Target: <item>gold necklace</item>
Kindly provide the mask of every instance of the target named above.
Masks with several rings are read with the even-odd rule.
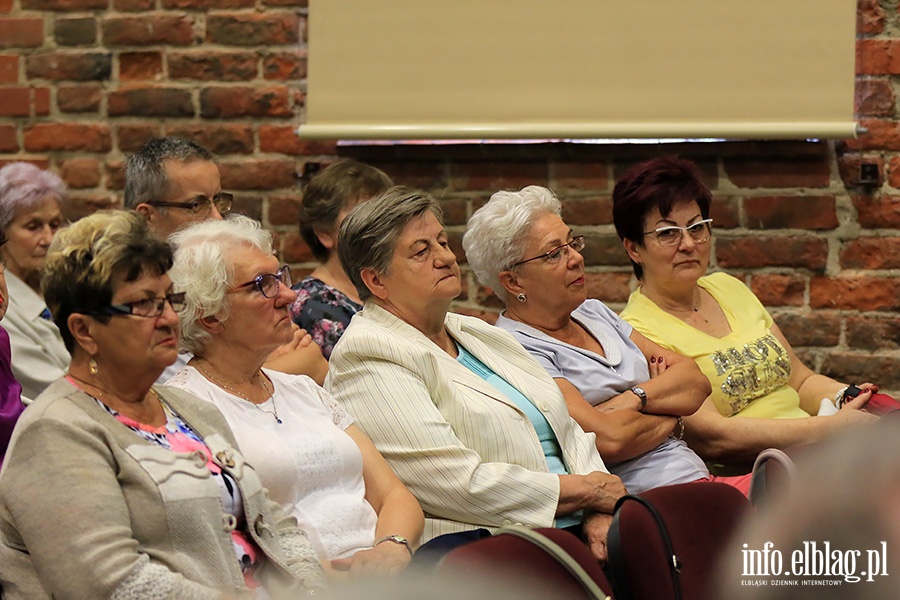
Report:
[[[117,410],[108,403],[103,401],[103,398],[115,399],[115,395],[95,384],[87,381],[75,376],[69,371],[67,371],[67,377],[74,381],[79,383],[83,386],[87,386],[93,388],[98,394],[98,400],[111,409],[129,418],[139,422],[144,422],[139,419],[130,416],[126,414],[121,410]],[[162,408],[165,417],[166,408],[162,400],[153,388],[151,387],[149,391],[157,400]],[[127,406],[128,402],[121,401]],[[90,393],[86,390],[82,389],[86,393]]]
[[[267,376],[261,371],[258,373],[261,377],[262,383],[264,390],[268,396],[264,401],[271,399],[274,412],[267,411],[254,402],[248,397],[239,391],[225,384],[211,375],[195,361],[192,366],[202,373],[205,377],[216,385],[226,390],[243,399],[252,405],[261,412],[273,416],[277,424],[282,425],[283,421],[278,414],[274,396],[274,385],[270,388],[266,385],[269,381]]]

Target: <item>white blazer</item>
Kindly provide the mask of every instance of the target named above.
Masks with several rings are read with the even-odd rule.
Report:
[[[513,401],[458,362],[412,326],[370,301],[353,319],[332,353],[326,388],[343,403],[417,499],[426,514],[424,541],[442,534],[515,523],[538,527],[553,527],[560,489],[558,476],[551,473],[533,425]],[[475,318],[449,313],[444,322],[451,337],[529,399],[544,414],[559,442],[567,468],[573,475],[607,470],[596,449],[594,433],[585,433],[569,415],[562,393],[547,373],[509,333]]]

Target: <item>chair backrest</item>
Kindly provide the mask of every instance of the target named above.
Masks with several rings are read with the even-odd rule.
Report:
[[[598,562],[585,544],[578,537],[564,530],[545,528],[534,530],[522,527],[507,527],[499,530],[492,536],[457,548],[447,554],[438,567],[439,572],[477,576],[494,581],[505,581],[522,589],[541,591],[536,597],[572,600],[602,600],[610,598],[612,588]]]
[[[607,571],[617,600],[705,600],[714,598],[712,589],[717,562],[729,539],[750,507],[747,498],[735,488],[721,483],[698,482],[656,488],[643,493],[637,498],[629,495],[619,501],[609,534],[609,562]]]

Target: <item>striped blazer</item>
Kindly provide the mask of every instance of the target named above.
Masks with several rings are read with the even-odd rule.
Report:
[[[423,507],[426,517],[424,541],[443,534],[483,527],[491,529],[513,522],[538,527],[553,526],[559,497],[559,478],[551,473],[533,425],[515,403],[457,361],[412,326],[370,301],[352,320],[331,356],[326,387],[349,411]],[[529,353],[506,331],[473,317],[449,313],[444,323],[452,338],[522,393],[544,414],[559,441],[568,471],[577,474],[607,470],[596,449],[594,433],[584,433],[570,416],[559,388]]]

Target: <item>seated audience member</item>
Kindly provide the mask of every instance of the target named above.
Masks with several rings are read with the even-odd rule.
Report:
[[[185,307],[181,314],[184,345],[194,354],[187,367],[167,382],[215,404],[225,416],[248,460],[255,465],[263,485],[288,514],[296,517],[323,561],[335,560],[336,567],[356,573],[400,571],[408,563],[422,533],[423,517],[420,507],[347,412],[309,378],[261,368],[271,351],[293,335],[289,307],[297,295],[290,288],[290,271],[273,257],[271,235],[254,220],[239,216],[223,221],[202,223],[179,231],[172,238],[177,247],[171,278],[176,290],[185,293]]]
[[[614,223],[640,283],[621,314],[635,329],[658,344],[695,360],[712,384],[712,394],[695,414],[685,418],[686,439],[703,459],[746,468],[760,450],[769,447],[781,448],[819,440],[849,425],[877,419],[861,410],[877,387],[870,383],[859,385],[865,391],[831,416],[817,416],[823,399],[840,399],[847,385],[811,371],[799,359],[766,309],[742,282],[724,273],[705,274],[709,265],[711,237],[710,193],[692,162],[661,157],[630,168],[615,185],[613,196]]]
[[[4,328],[0,326],[0,468],[2,468],[3,460],[16,423],[24,408],[21,398],[21,386],[16,379],[11,368],[11,356],[9,336]],[[9,300],[7,290],[3,265],[0,262],[0,321],[6,316]],[[0,248],[5,242],[3,236],[2,229],[0,229]]]
[[[215,407],[180,390],[153,387],[161,371],[175,360],[179,338],[178,309],[184,298],[174,292],[167,273],[172,263],[172,251],[166,243],[148,235],[145,220],[132,211],[97,212],[60,231],[50,248],[42,280],[47,302],[72,357],[68,375],[51,385],[22,416],[15,429],[0,482],[0,580],[5,598],[198,598],[210,599],[247,597],[254,588],[265,589],[272,598],[292,597],[323,584],[321,567],[304,533],[266,494],[255,472],[245,461],[223,417]]]
[[[326,359],[330,357],[333,347],[349,324],[351,318],[363,307],[353,285],[341,267],[337,251],[337,236],[342,220],[355,205],[380,194],[393,185],[390,178],[380,170],[352,159],[343,159],[329,166],[310,180],[303,194],[300,210],[300,234],[321,264],[309,275],[296,284],[293,288],[299,295],[291,308],[295,322],[311,334],[313,339],[321,348]]]
[[[626,492],[618,477],[608,474],[594,444],[594,434],[585,434],[569,416],[560,389],[510,334],[479,319],[448,313],[451,301],[461,292],[460,271],[442,224],[440,206],[432,196],[397,186],[379,197],[357,206],[343,222],[338,243],[340,261],[364,303],[334,350],[327,383],[331,392],[352,414],[423,507],[426,515],[424,539],[518,522],[534,527],[577,527],[584,518],[584,533],[598,558],[605,558],[605,538],[614,502]]]
[[[70,359],[58,329],[52,320],[40,291],[40,271],[43,267],[48,247],[55,233],[62,223],[61,205],[66,193],[65,185],[58,176],[28,163],[10,163],[0,170],[0,228],[7,241],[0,251],[6,270],[6,281],[10,296],[4,327],[8,333],[13,359],[12,371],[22,388],[22,394],[29,400],[35,398],[51,383],[64,374]]]
[[[233,194],[222,191],[220,174],[212,153],[194,142],[171,136],[150,140],[128,159],[126,168],[125,207],[135,210],[146,218],[151,234],[163,240],[182,228],[197,222],[220,220],[232,210]],[[309,375],[321,385],[327,372],[327,362],[306,332],[296,328],[290,341],[274,351],[268,360],[267,367],[289,373]],[[165,381],[186,365],[190,357],[181,355],[174,365],[166,370],[160,380]]]
[[[782,491],[771,497],[760,511],[751,511],[722,555],[722,562],[715,567],[722,600],[878,600],[900,597],[900,580],[897,576],[900,533],[896,499],[900,493],[900,436],[897,431],[900,421],[891,415],[870,428],[844,432],[802,453],[796,463],[797,474]]]
[[[631,494],[660,486],[710,479],[705,463],[681,440],[684,430],[683,417],[693,414],[710,393],[710,384],[693,361],[661,347],[639,333],[598,300],[587,299],[583,256],[584,236],[576,236],[561,218],[561,203],[549,189],[531,185],[518,192],[498,192],[470,217],[463,243],[468,262],[482,284],[493,289],[506,306],[496,324],[512,333],[558,384],[572,417],[586,430],[595,433],[598,450],[613,474],[618,475]],[[725,479],[748,493],[749,477]]]

